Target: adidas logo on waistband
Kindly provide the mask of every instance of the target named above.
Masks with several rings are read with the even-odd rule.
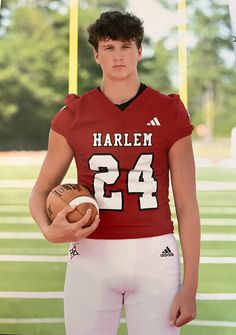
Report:
[[[174,256],[174,254],[167,245],[166,247],[160,255],[160,257],[163,257]]]

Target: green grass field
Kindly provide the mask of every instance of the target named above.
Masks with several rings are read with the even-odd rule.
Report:
[[[63,320],[63,302],[61,298],[48,299],[28,298],[4,297],[4,293],[15,292],[61,292],[63,288],[66,264],[65,262],[53,262],[37,261],[33,259],[27,261],[17,260],[7,260],[7,255],[18,256],[66,256],[68,244],[52,244],[43,239],[29,239],[26,234],[22,239],[17,239],[17,234],[38,233],[39,229],[30,217],[28,209],[28,199],[32,183],[39,171],[39,166],[14,165],[10,166],[2,164],[0,168],[0,285],[0,334],[45,335],[65,335]],[[210,236],[209,240],[202,239],[201,257],[214,257],[214,262],[201,263],[200,270],[199,294],[221,293],[226,294],[223,300],[198,300],[198,313],[196,322],[182,328],[181,335],[236,335],[236,299],[226,300],[232,293],[236,294],[236,240],[227,241],[228,237],[236,236],[236,190],[226,190],[221,191],[213,190],[204,190],[198,191],[198,196],[202,221],[202,236]],[[197,182],[224,182],[229,183],[236,180],[236,168],[197,168]],[[126,324],[122,321],[118,335],[127,335]],[[75,179],[75,170],[72,166],[65,179]],[[219,261],[220,257],[226,257],[235,261],[230,264]],[[172,197],[171,204],[174,221],[175,217]],[[7,237],[8,233],[14,234]]]

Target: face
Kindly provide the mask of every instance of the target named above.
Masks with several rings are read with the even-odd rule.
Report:
[[[114,79],[124,79],[130,76],[137,74],[137,62],[141,61],[142,55],[142,48],[138,49],[136,44],[134,40],[124,42],[117,40],[110,40],[103,40],[99,41],[98,47],[98,51],[94,50],[94,55],[96,63],[100,65],[102,69],[103,73],[103,77],[108,77]]]

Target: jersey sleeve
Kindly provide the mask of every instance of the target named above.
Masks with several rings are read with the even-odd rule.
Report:
[[[74,117],[74,113],[65,106],[57,112],[51,121],[51,129],[64,136],[70,146],[72,147],[72,145],[70,139],[70,127],[73,121]]]
[[[79,96],[78,96],[74,94],[68,94],[65,99],[65,106],[58,111],[52,119],[51,122],[51,129],[57,132],[66,138],[66,139],[68,143],[71,147],[73,149],[71,138],[71,129],[73,125],[76,115],[77,105],[78,107]]]
[[[179,96],[179,95],[175,94],[171,94],[173,95],[170,95],[172,99],[170,107],[171,109],[171,114],[173,123],[172,124],[172,131],[169,142],[169,148],[177,141],[182,138],[192,134],[194,127],[191,122],[190,116]]]

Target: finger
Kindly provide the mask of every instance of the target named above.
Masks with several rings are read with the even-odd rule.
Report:
[[[178,317],[176,318],[175,325],[176,327],[180,327],[188,322],[188,320],[185,314],[184,316],[184,313],[180,313]]]
[[[177,327],[181,327],[182,326],[194,319],[194,315],[190,315],[188,311],[184,312],[181,312],[181,313],[178,317],[175,322],[175,324]]]
[[[62,214],[62,216],[65,216],[69,213],[73,211],[76,207],[77,206],[71,206],[69,205],[65,207],[57,214]]]
[[[173,302],[170,313],[170,320],[169,324],[172,325],[174,325],[177,319],[180,314],[179,307],[175,302]]]
[[[87,224],[91,217],[92,212],[93,211],[89,208],[86,212],[84,216],[78,221],[78,227],[80,228]]]
[[[95,218],[95,219],[92,224],[88,226],[83,228],[83,234],[82,232],[83,237],[85,237],[92,233],[94,231],[95,231],[99,224],[100,220],[98,213]]]
[[[95,230],[97,227],[100,221],[99,215],[98,213],[95,217],[95,218],[91,225],[88,226],[83,229],[89,228],[91,229],[88,229],[88,231],[93,230]]]
[[[59,217],[62,220],[66,219],[67,215],[75,209],[75,205],[74,207],[72,207],[68,205],[69,206],[64,207],[62,210],[57,213],[56,217],[53,222],[55,221],[55,219]]]

